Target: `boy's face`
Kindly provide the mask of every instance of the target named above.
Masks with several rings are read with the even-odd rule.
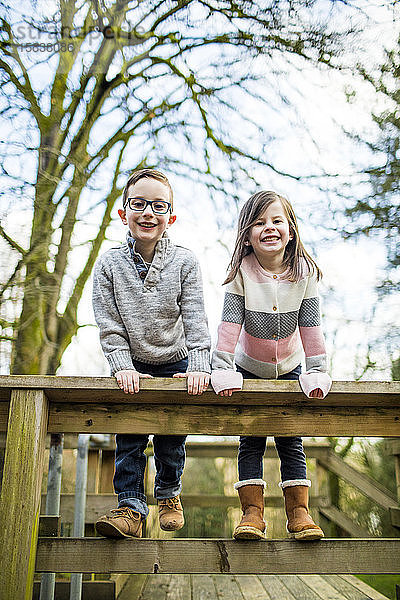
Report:
[[[120,209],[118,212],[123,223],[128,225],[133,237],[140,243],[148,245],[155,245],[162,236],[165,230],[175,221],[176,217],[169,211],[165,214],[155,214],[149,204],[142,213],[131,210],[128,202],[124,210]],[[128,198],[132,198],[153,201],[163,201],[170,202],[170,190],[164,183],[152,178],[142,178],[133,185],[128,188]]]

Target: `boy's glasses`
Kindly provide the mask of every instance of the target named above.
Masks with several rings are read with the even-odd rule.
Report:
[[[151,201],[139,198],[128,198],[124,206],[124,209],[128,204],[132,211],[138,212],[142,212],[146,209],[149,204],[154,214],[166,214],[171,208],[171,203],[165,201],[159,200]]]

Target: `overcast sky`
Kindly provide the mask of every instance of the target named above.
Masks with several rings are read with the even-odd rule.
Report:
[[[271,189],[290,197],[300,222],[302,240],[315,257],[324,274],[321,290],[324,301],[324,326],[327,336],[328,351],[332,358],[332,376],[336,379],[352,379],[359,374],[368,342],[386,327],[395,314],[393,300],[387,300],[370,322],[376,297],[374,288],[381,276],[385,261],[385,250],[382,240],[370,239],[344,242],[340,240],[340,219],[330,211],[328,203],[339,204],[334,195],[321,192],[314,183],[299,182],[256,168],[254,173],[264,189]],[[341,174],[343,180],[358,182],[353,173],[361,166],[369,164],[371,159],[366,150],[355,146],[342,132],[339,123],[346,129],[374,133],[369,111],[378,101],[368,86],[357,85],[358,97],[352,104],[346,103],[344,90],[357,83],[349,72],[328,75],[312,68],[300,72],[292,71],[291,78],[281,82],[282,91],[297,101],[297,114],[285,107],[275,115],[272,131],[276,139],[272,149],[275,166],[297,175],[326,172]],[[170,230],[171,240],[192,249],[199,258],[203,273],[206,307],[214,343],[222,308],[223,290],[221,286],[233,246],[237,213],[226,215],[223,229],[217,225],[209,190],[203,186],[171,176],[175,197],[176,222]],[[65,353],[59,375],[108,375],[108,367],[101,352],[91,306],[91,282],[79,307],[79,323],[84,326]],[[371,55],[371,60],[377,60],[382,47],[380,43],[383,38],[388,45],[394,41],[398,28],[394,18],[396,3],[386,3],[387,8],[383,9],[380,2],[358,2],[376,16],[376,25],[364,31],[363,46]],[[108,234],[112,242],[105,243],[103,250],[124,240],[126,231],[114,208],[115,223]],[[376,357],[384,370],[374,373],[368,372],[366,378],[389,378],[387,356],[376,347]],[[5,220],[10,232],[15,231],[22,225],[16,214],[12,214]],[[256,103],[252,106],[247,103],[241,109],[252,114],[260,109]],[[248,198],[249,190],[238,190],[243,202]],[[329,187],[331,178],[318,180],[323,187]],[[71,260],[80,263],[77,252],[72,254]],[[255,114],[256,120],[262,120],[263,114]],[[262,72],[263,64],[256,66]]]

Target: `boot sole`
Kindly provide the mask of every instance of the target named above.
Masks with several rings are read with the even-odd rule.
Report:
[[[176,531],[182,529],[184,525],[184,521],[183,523],[176,526],[170,526],[162,525],[160,522],[160,528],[164,531],[170,532],[172,531]]]
[[[136,535],[126,534],[110,523],[102,522],[98,522],[95,526],[97,532],[101,535],[105,537],[114,538],[130,538],[137,539],[142,537],[142,526]]]
[[[236,528],[233,535],[234,539],[238,539],[257,540],[264,539],[266,538],[265,533],[255,527],[249,526],[241,526]]]
[[[294,533],[289,532],[289,537],[298,541],[310,541],[322,539],[324,537],[324,533],[319,529],[309,529],[307,530],[306,530]]]

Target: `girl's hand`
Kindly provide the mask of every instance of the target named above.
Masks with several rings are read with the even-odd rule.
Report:
[[[232,388],[234,389],[229,389],[223,390],[220,392],[219,393],[220,396],[230,397],[234,391],[238,391],[240,389],[238,388]]]
[[[187,390],[190,395],[201,395],[207,388],[209,384],[210,378],[210,374],[205,372],[188,372],[184,373],[177,373],[172,376],[178,378],[187,378]]]
[[[322,399],[324,396],[323,392],[320,388],[316,388],[309,393],[309,397],[312,398],[317,398]]]
[[[116,372],[114,375],[120,388],[126,393],[134,394],[139,392],[139,378],[152,378],[151,374],[144,374],[140,373],[135,370],[131,369],[127,369]]]

